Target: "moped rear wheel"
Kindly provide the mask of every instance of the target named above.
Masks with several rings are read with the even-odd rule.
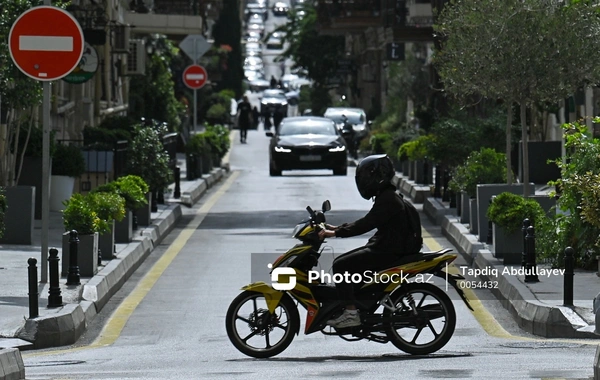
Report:
[[[390,295],[391,303],[396,311],[385,308],[383,313],[385,317],[398,316],[404,317],[401,322],[393,322],[386,328],[386,333],[391,342],[398,348],[404,352],[416,355],[426,355],[437,351],[446,345],[454,333],[456,322],[456,315],[452,301],[445,292],[433,284],[423,283],[410,283],[402,286]]]
[[[274,356],[284,351],[291,343],[300,326],[299,315],[295,304],[288,296],[284,296],[273,313],[269,312],[265,297],[262,293],[250,291],[244,291],[234,299],[228,309],[226,317],[226,328],[229,339],[238,350],[246,355],[257,358],[266,358]]]

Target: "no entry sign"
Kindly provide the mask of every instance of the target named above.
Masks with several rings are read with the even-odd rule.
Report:
[[[38,6],[30,9],[20,15],[11,28],[9,35],[9,51],[15,65],[25,74],[34,79],[41,81],[50,81],[62,78],[70,73],[80,62],[83,53],[84,43],[83,31],[75,18],[69,13],[63,9],[51,6]]]
[[[207,74],[206,70],[202,66],[194,64],[189,66],[184,70],[183,75],[183,80],[186,86],[192,89],[199,89],[203,87],[206,83],[207,79]]]

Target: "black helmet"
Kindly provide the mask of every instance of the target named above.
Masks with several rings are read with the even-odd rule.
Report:
[[[395,170],[391,159],[385,154],[380,154],[378,155],[372,155],[365,158],[361,161],[357,167],[355,180],[359,192],[362,197],[367,200],[375,196],[383,189],[391,184],[391,180],[395,174]]]

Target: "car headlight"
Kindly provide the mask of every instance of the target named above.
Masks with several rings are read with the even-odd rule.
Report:
[[[341,152],[345,151],[346,147],[344,145],[340,145],[340,146],[329,148],[329,152]]]
[[[363,125],[353,125],[353,130],[357,132],[361,132],[365,130],[365,126]]]
[[[274,148],[275,152],[282,153],[290,153],[291,151],[291,149],[282,147],[281,146],[277,146]]]

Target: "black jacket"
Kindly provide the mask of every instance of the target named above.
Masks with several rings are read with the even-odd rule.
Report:
[[[376,196],[372,209],[362,218],[352,223],[346,223],[341,225],[335,230],[336,236],[341,238],[357,236],[366,233],[376,228],[377,232],[368,240],[366,246],[388,253],[403,254],[405,237],[409,229],[408,218],[406,214],[405,207],[400,195],[396,193],[396,189],[391,185],[382,191]]]

